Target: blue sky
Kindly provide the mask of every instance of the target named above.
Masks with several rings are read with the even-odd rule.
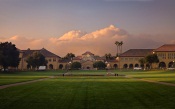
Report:
[[[0,38],[8,38],[17,35],[23,37],[35,38],[39,38],[60,37],[66,33],[72,30],[80,30],[85,32],[90,33],[103,28],[113,25],[118,28],[125,30],[130,34],[135,35],[142,37],[141,35],[152,35],[154,39],[166,37],[166,39],[174,40],[175,32],[174,30],[175,26],[175,0],[0,0]]]

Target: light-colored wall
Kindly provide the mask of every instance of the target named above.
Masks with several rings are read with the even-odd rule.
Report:
[[[169,63],[174,61],[175,63],[175,51],[173,52],[156,52],[156,53],[158,57],[160,62],[165,62],[167,68],[169,64]],[[175,67],[175,66],[174,65],[174,67]]]
[[[93,63],[95,62],[91,61],[87,61],[80,64],[82,64],[82,69],[87,69],[88,66],[91,70],[92,69],[95,67],[93,67]]]
[[[49,65],[53,64],[51,65],[53,65],[53,69],[57,69],[60,67],[58,66],[59,62],[58,64],[59,58],[57,57],[45,57],[48,62],[47,65],[47,69],[49,69]],[[18,69],[23,70],[27,70],[27,65],[26,58],[28,57],[23,57],[23,53],[21,52],[19,56],[21,58],[20,62],[18,66]]]
[[[132,64],[133,64],[133,66],[134,68],[136,64],[138,64],[140,68],[139,58],[140,59],[144,57],[120,57],[119,60],[119,68],[123,68],[124,64],[127,64],[129,69],[129,65]]]

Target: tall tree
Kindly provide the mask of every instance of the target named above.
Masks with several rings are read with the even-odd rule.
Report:
[[[73,62],[71,66],[72,69],[80,69],[81,67],[81,63],[79,62]]]
[[[63,58],[66,59],[70,59],[71,60],[74,56],[75,58],[75,54],[71,53],[69,53]]]
[[[103,69],[107,68],[106,67],[106,64],[104,62],[100,61],[96,61],[93,65],[94,68]]]
[[[144,67],[144,65],[146,62],[145,58],[143,58],[139,59],[139,61],[140,65]]]
[[[122,49],[123,41],[119,42],[120,41],[116,41],[115,44],[117,47],[117,57],[122,53]]]
[[[31,68],[36,68],[37,67],[38,69],[39,66],[43,66],[47,65],[48,62],[45,58],[43,54],[42,56],[42,54],[38,52],[34,52],[33,54],[27,57],[26,61],[28,64],[29,65],[33,67]]]
[[[117,52],[116,56],[118,57],[119,55],[118,51],[119,47],[119,41],[116,41],[115,44],[117,47]]]
[[[19,52],[15,45],[10,42],[3,42],[5,43],[0,43],[0,65],[4,68],[2,69],[6,69],[10,66],[11,67],[18,67],[20,60],[19,56]]]
[[[107,60],[108,60],[112,59],[112,55],[109,53],[107,54],[105,54],[106,61]]]
[[[148,62],[152,69],[152,64],[155,63],[159,63],[159,60],[157,54],[151,54],[145,57],[147,64]]]
[[[122,49],[123,41],[121,41],[120,43],[119,41],[120,53],[121,54],[122,53]]]

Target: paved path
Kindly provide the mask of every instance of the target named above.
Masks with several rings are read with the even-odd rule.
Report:
[[[145,81],[146,82],[160,84],[170,86],[174,86],[175,88],[175,84],[171,83],[162,82],[149,80],[136,78],[130,76],[126,76],[126,78],[129,78],[141,81]]]
[[[16,83],[4,85],[0,86],[0,89],[4,89],[9,87],[22,85],[36,82],[46,80],[50,78],[54,78],[52,75],[51,77],[45,78],[34,80],[23,82]]]

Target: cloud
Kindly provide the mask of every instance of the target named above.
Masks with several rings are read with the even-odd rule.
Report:
[[[81,55],[83,53],[87,51],[91,51],[93,53],[97,55],[103,56],[106,53],[112,53],[114,56],[116,53],[116,48],[115,41],[122,41],[124,42],[123,47],[123,51],[134,48],[155,48],[159,47],[159,46],[164,43],[157,42],[146,35],[144,36],[137,36],[131,35],[126,31],[122,29],[118,28],[113,25],[108,26],[108,27],[89,33],[84,32],[79,30],[73,30],[66,33],[60,37],[51,37],[43,39],[37,38],[32,38],[22,37],[17,35],[9,38],[0,37],[0,41],[3,42],[8,41],[14,43],[20,49],[28,49],[26,48],[35,49],[39,49],[43,48],[43,47],[56,54],[60,56],[64,56],[68,53],[71,52],[77,55]]]
[[[23,37],[16,35],[14,36],[13,36],[9,38],[1,38],[0,36],[0,42],[6,42],[6,41],[14,43],[19,49],[25,49],[30,48],[37,49],[43,47],[41,46],[45,44],[43,43],[47,41],[44,39],[37,39],[31,38]]]

